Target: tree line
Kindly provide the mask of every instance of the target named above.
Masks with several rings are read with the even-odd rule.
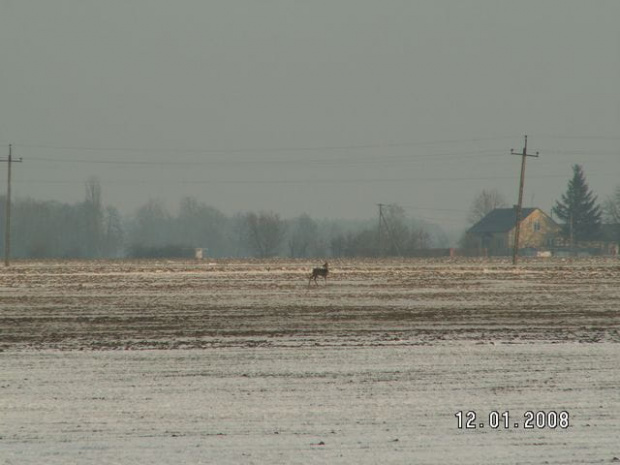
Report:
[[[84,200],[73,204],[24,198],[13,200],[11,254],[14,258],[101,258],[192,257],[196,248],[206,249],[206,255],[213,257],[290,257],[294,258],[339,257],[413,256],[428,248],[449,246],[448,238],[440,227],[408,217],[404,209],[396,204],[383,206],[381,218],[357,221],[335,220],[316,220],[305,214],[286,220],[273,211],[246,212],[230,216],[192,197],[182,198],[175,212],[170,212],[161,200],[151,200],[139,208],[130,216],[122,216],[117,208],[104,204],[101,185],[95,177],[86,180]],[[562,224],[565,236],[578,241],[596,240],[601,238],[602,223],[620,224],[620,186],[601,204],[587,184],[583,168],[575,164],[566,192],[556,203],[552,211]],[[469,220],[473,224],[494,208],[507,207],[507,202],[498,191],[483,189],[472,204]],[[0,232],[4,232],[5,199],[0,195]],[[0,252],[4,254],[4,236],[0,234]]]
[[[391,204],[385,208],[381,228],[377,220],[356,221],[336,220],[316,220],[305,214],[289,220],[272,211],[246,212],[230,216],[192,197],[182,198],[175,212],[169,211],[161,200],[151,200],[137,209],[133,215],[124,218],[116,207],[104,205],[101,185],[95,177],[85,183],[85,200],[74,204],[18,198],[12,203],[11,254],[13,258],[114,258],[193,257],[197,248],[203,248],[208,257],[277,257],[308,258],[312,257],[407,256],[420,249],[447,246],[447,239],[441,228],[409,218],[401,207]],[[0,197],[0,231],[4,231],[4,199]],[[0,252],[4,252],[4,238],[0,238]]]

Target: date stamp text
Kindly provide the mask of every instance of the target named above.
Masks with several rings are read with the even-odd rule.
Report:
[[[457,428],[465,430],[490,429],[492,430],[505,429],[514,429],[537,430],[543,429],[558,430],[563,430],[569,428],[570,424],[570,416],[568,411],[542,411],[528,410],[520,415],[515,415],[507,411],[492,411],[482,414],[478,412],[470,410],[471,411],[459,411],[455,413]]]

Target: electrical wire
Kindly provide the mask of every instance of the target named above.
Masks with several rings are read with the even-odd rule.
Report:
[[[490,137],[463,139],[453,139],[425,141],[394,143],[355,144],[337,145],[298,146],[280,147],[228,148],[230,149],[180,149],[120,147],[63,146],[40,144],[13,144],[14,147],[37,148],[56,150],[79,151],[120,152],[153,153],[157,152],[164,153],[220,153],[224,154],[247,153],[284,152],[309,151],[344,150],[353,150],[379,148],[394,148],[431,145],[460,143],[493,141],[498,140],[513,139],[513,136],[500,136],[496,137]]]

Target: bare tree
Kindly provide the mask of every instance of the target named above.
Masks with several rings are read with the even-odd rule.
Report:
[[[280,218],[278,214],[271,212],[260,212],[259,214],[253,213],[249,213],[245,215],[245,222],[247,238],[252,249],[256,255],[262,258],[275,256],[279,251],[283,242],[286,230],[285,224]]]
[[[610,197],[604,202],[603,209],[605,220],[608,224],[620,224],[620,184],[615,189],[614,194]]]
[[[471,224],[476,223],[494,209],[499,208],[506,207],[507,203],[503,195],[496,189],[483,189],[475,199],[470,209],[468,219]]]
[[[411,252],[422,249],[426,249],[430,248],[431,244],[431,236],[425,227],[421,226],[416,227],[412,227],[411,230],[408,246],[408,250]]]
[[[190,247],[206,247],[210,256],[224,256],[229,245],[226,230],[228,226],[228,218],[221,212],[215,208],[210,206],[191,197],[184,197],[181,201],[178,215],[175,221],[175,242]]]
[[[382,213],[383,224],[387,232],[387,244],[382,240],[382,249],[379,254],[385,254],[389,256],[394,255],[402,255],[408,241],[410,232],[406,224],[407,219],[405,211],[399,204],[390,204],[385,206]]]
[[[140,245],[146,247],[152,247],[161,246],[171,243],[170,234],[172,218],[162,201],[151,199],[137,210],[129,242],[131,246],[136,245]]]
[[[304,214],[295,219],[293,223],[294,227],[289,240],[289,245],[290,255],[294,258],[315,256],[319,242],[319,238],[318,225],[311,217],[306,214]]]

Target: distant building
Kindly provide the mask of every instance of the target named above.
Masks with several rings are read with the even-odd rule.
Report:
[[[466,233],[466,242],[469,249],[479,249],[479,253],[494,256],[502,256],[511,255],[513,250],[516,218],[516,208],[499,208],[493,210],[469,229]],[[538,208],[523,208],[519,241],[520,249],[526,249],[533,253],[537,253],[550,250],[553,246],[555,237],[560,234],[561,228],[551,217]]]

